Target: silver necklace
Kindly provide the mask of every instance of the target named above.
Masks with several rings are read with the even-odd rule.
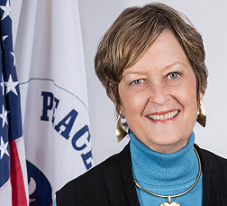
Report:
[[[171,198],[178,197],[183,195],[187,193],[193,189],[195,187],[199,180],[201,175],[201,163],[200,158],[197,151],[196,150],[194,146],[194,150],[198,159],[199,165],[199,170],[197,178],[194,184],[187,190],[179,194],[173,195],[162,195],[156,194],[147,190],[141,186],[134,180],[136,186],[141,189],[147,193],[157,197],[166,198],[168,203],[165,203],[167,202],[161,204],[160,206],[181,206],[178,203],[174,202],[171,203]]]

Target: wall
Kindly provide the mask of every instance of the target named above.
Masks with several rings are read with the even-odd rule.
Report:
[[[196,123],[195,127],[196,139],[196,143],[200,146],[227,158],[227,152],[226,148],[227,142],[227,109],[226,105],[227,99],[227,94],[226,90],[227,86],[227,68],[226,64],[227,54],[227,43],[226,39],[227,33],[227,29],[226,25],[227,15],[226,11],[227,5],[227,1],[223,0],[216,1],[212,0],[163,0],[159,2],[166,3],[187,16],[202,35],[203,36],[206,52],[206,64],[209,72],[208,83],[208,87],[203,101],[207,112],[207,125],[205,129],[200,126]],[[79,4],[82,27],[85,61],[87,77],[88,93],[90,116],[93,151],[93,155],[96,163],[101,162],[109,156],[121,150],[129,140],[126,138],[118,144],[115,137],[115,132],[116,120],[114,112],[114,105],[107,97],[104,89],[96,77],[94,70],[94,58],[99,40],[104,33],[124,8],[130,6],[143,5],[152,1],[145,0],[78,0]],[[11,0],[14,36],[16,36],[17,26],[19,18],[19,13],[22,1],[20,0]]]

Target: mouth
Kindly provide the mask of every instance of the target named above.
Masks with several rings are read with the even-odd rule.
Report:
[[[178,115],[180,111],[178,110],[173,110],[175,111],[168,112],[164,114],[158,114],[148,115],[147,117],[152,120],[155,121],[159,121],[168,120],[172,119]]]

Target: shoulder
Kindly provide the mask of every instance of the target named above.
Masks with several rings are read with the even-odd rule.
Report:
[[[102,182],[104,177],[104,173],[110,168],[114,168],[114,170],[117,170],[119,167],[120,158],[120,154],[115,154],[107,159],[103,162],[96,166],[91,169],[84,174],[73,180],[66,185],[67,186],[74,186],[72,185],[83,183],[84,187],[85,186],[87,185],[84,183],[89,183],[89,185],[95,184],[101,181]]]
[[[227,167],[227,159],[226,159],[211,152],[207,150],[201,148],[196,145],[195,145],[198,152],[202,158],[204,162],[205,163],[211,166],[220,167],[222,167],[226,169]]]
[[[221,181],[225,181],[226,188],[227,190],[227,178],[226,180],[227,172],[227,159],[226,159],[215,154],[207,150],[199,148],[197,145],[195,146],[199,154],[201,160],[203,172],[205,176],[207,176],[208,179],[210,179],[210,182],[214,177],[216,181],[221,180]]]
[[[79,202],[83,201],[83,204],[85,205],[89,205],[91,200],[97,202],[97,198],[101,200],[107,204],[109,202],[106,187],[108,187],[108,182],[114,181],[118,184],[122,184],[120,176],[121,176],[121,170],[120,161],[121,157],[124,153],[128,153],[129,150],[127,145],[124,150],[120,153],[112,156],[103,162],[93,168],[84,174],[73,180],[68,183],[56,193],[57,201],[57,206],[62,205],[58,203],[63,201],[65,206],[68,200],[70,200],[70,202],[75,201]],[[69,206],[72,203],[68,203]],[[76,205],[74,202],[72,205]],[[87,204],[84,202],[87,201]]]
[[[72,184],[75,182],[81,182],[86,183],[84,182],[94,183],[102,181],[105,176],[107,176],[110,178],[113,176],[120,175],[121,171],[121,167],[120,164],[122,157],[122,156],[129,161],[130,161],[130,158],[124,157],[126,156],[130,157],[130,156],[126,154],[129,154],[129,145],[127,145],[120,153],[113,155],[107,159],[105,161],[94,167],[90,170],[84,174],[72,181],[71,184]]]
[[[202,165],[203,177],[203,190],[204,198],[203,196],[204,205],[225,205],[227,200],[226,196],[227,186],[227,159],[224,158],[204,149],[202,149],[195,145],[200,157]]]

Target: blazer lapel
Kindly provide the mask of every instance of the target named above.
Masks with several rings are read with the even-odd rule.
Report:
[[[207,163],[203,156],[201,152],[201,150],[196,144],[194,145],[196,149],[198,152],[201,162],[202,166],[203,178],[203,201],[202,205],[204,206],[208,206],[209,205],[210,191],[210,173],[209,164],[207,164]]]
[[[140,206],[136,190],[134,180],[133,182],[133,178],[131,166],[131,160],[130,149],[130,145],[128,144],[125,149],[124,149],[120,155],[120,160],[121,172],[123,179],[123,181],[124,185],[128,200],[130,204],[130,206]]]
[[[138,206],[140,205],[138,199],[132,174],[131,167],[131,159],[130,154],[129,143],[119,155],[117,155],[117,158],[113,158],[113,161],[109,164],[105,166],[104,171],[104,179],[106,187],[107,192],[111,203],[111,206]]]

